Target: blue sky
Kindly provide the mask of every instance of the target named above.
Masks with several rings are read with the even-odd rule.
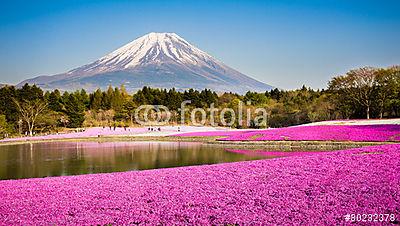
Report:
[[[24,79],[40,75],[49,75],[64,72],[92,61],[138,37],[150,32],[174,32],[221,61],[245,74],[272,85],[287,89],[297,88],[304,84],[316,88],[325,88],[330,77],[343,73],[352,68],[368,65],[373,66],[385,66],[400,64],[400,1],[337,0],[303,1],[299,0],[255,1],[121,1],[78,1],[74,0],[40,1],[3,1],[0,6],[0,83],[17,83]]]

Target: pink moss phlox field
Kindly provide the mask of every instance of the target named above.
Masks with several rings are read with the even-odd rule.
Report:
[[[191,132],[173,135],[173,136],[186,137],[201,137],[218,136],[228,136],[239,135],[248,132],[255,132],[258,130],[226,130],[224,131],[207,131]]]
[[[13,141],[26,140],[42,140],[63,139],[77,138],[88,137],[106,136],[117,135],[131,135],[143,133],[147,131],[147,128],[130,128],[126,130],[123,128],[117,128],[114,130],[107,127],[105,128],[95,127],[93,128],[89,128],[84,131],[80,132],[74,132],[62,134],[55,134],[39,136],[27,137],[10,138],[1,140],[1,142]]]
[[[182,127],[174,126],[162,126],[160,127],[153,127],[155,131],[149,131],[149,127],[130,127],[124,128],[118,127],[114,128],[104,127],[106,128],[98,127],[87,128],[83,131],[77,132],[61,133],[57,134],[41,135],[29,137],[27,136],[24,137],[8,138],[0,140],[0,142],[21,141],[49,140],[58,139],[66,139],[83,138],[103,136],[123,136],[146,135],[162,135],[162,133],[172,134],[182,132],[189,132],[198,129],[206,129],[208,128],[200,128],[188,126],[180,126]],[[160,128],[161,131],[156,130]]]
[[[280,140],[302,140],[313,141],[311,140],[320,141],[376,141],[380,142],[387,141],[400,141],[400,125],[324,125],[322,126],[301,126],[271,129],[239,133],[227,136],[229,137],[219,139],[219,140],[232,141],[248,141],[255,140],[253,141]]]
[[[322,152],[312,151],[308,151],[310,152],[304,151],[297,151],[299,152],[291,151],[275,151],[255,150],[251,150],[233,149],[225,149],[225,151],[247,155],[261,155],[269,157],[281,157],[296,156],[300,156],[314,154],[318,154]]]
[[[344,215],[354,213],[393,213],[399,221],[400,213],[400,143],[391,145],[373,146],[348,150],[274,159],[187,167],[117,173],[0,181],[0,225],[82,225],[94,225],[159,224],[166,225],[179,224],[203,225],[207,224],[224,225],[230,224],[279,225],[345,225]]]

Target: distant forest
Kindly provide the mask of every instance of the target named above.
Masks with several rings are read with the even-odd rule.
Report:
[[[67,128],[91,127],[96,126],[134,126],[133,114],[136,108],[141,105],[165,105],[172,113],[171,123],[181,123],[178,109],[184,100],[190,100],[189,108],[209,108],[213,102],[218,109],[229,108],[236,109],[241,100],[244,104],[245,109],[257,108],[261,107],[266,109],[269,115],[266,127],[281,127],[325,120],[371,118],[389,118],[400,117],[400,66],[394,66],[387,68],[378,68],[366,67],[353,70],[341,76],[333,77],[329,83],[327,89],[314,90],[305,86],[295,90],[285,90],[275,89],[262,93],[248,92],[244,95],[233,93],[217,93],[207,89],[200,91],[191,89],[183,91],[160,89],[145,87],[133,94],[127,93],[123,85],[119,87],[109,87],[106,91],[98,90],[89,94],[84,89],[73,92],[45,91],[36,86],[26,84],[22,87],[6,86],[0,88],[0,133],[3,137],[6,133],[12,135],[57,132]],[[237,123],[232,127],[241,128]],[[251,123],[249,127],[253,127]]]

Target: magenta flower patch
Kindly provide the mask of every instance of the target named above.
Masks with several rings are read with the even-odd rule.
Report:
[[[218,136],[229,136],[242,134],[248,132],[255,132],[259,130],[224,130],[222,131],[207,131],[191,132],[173,135],[173,136],[186,137],[201,137]]]
[[[353,125],[349,126],[341,125],[325,125],[323,126],[301,126],[271,129],[246,132],[241,132],[230,134],[225,138],[222,138],[218,140],[233,141],[247,141],[287,140],[326,141],[378,141],[376,142],[385,141],[400,141],[400,125]]]
[[[0,181],[0,225],[82,225],[103,225],[107,224],[120,225],[134,224],[195,225],[213,224],[218,225],[234,224],[277,225],[307,224],[312,225],[331,225],[346,224],[344,215],[355,213],[365,214],[382,213],[395,214],[398,223],[400,215],[400,144],[393,144],[340,151],[273,159],[212,165],[117,173]]]
[[[318,154],[323,152],[311,151],[297,151],[299,152],[291,151],[274,151],[256,150],[252,150],[232,149],[225,149],[225,151],[247,155],[251,155],[264,156],[273,158],[274,157],[282,157],[297,156],[301,156],[313,154]]]

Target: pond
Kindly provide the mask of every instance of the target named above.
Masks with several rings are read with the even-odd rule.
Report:
[[[253,154],[249,155],[238,152],[227,150],[220,146],[189,142],[48,142],[46,143],[32,143],[0,146],[0,179],[14,179],[44,177],[55,176],[115,172],[163,168],[184,166],[253,160],[274,157],[263,155]]]

